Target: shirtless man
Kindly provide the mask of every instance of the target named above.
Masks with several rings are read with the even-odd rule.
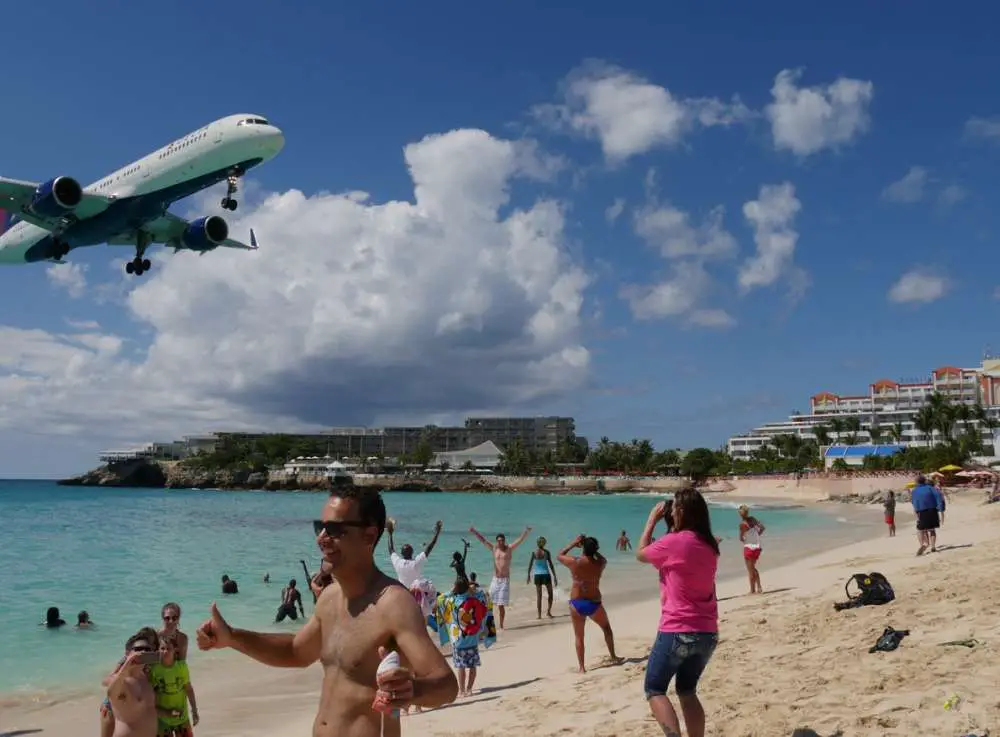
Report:
[[[144,628],[127,640],[125,650],[126,658],[102,683],[107,689],[107,702],[114,719],[113,737],[156,737],[158,724],[154,690],[147,677],[145,668],[158,656],[158,637],[152,628]]]
[[[628,536],[626,530],[622,530],[620,535],[616,542],[616,550],[621,551],[628,551],[632,549],[632,545]]]
[[[260,633],[232,628],[212,603],[211,618],[198,629],[197,640],[200,649],[231,648],[272,667],[305,668],[320,660],[324,669],[322,692],[312,734],[317,737],[398,737],[401,733],[399,719],[388,714],[384,716],[371,708],[376,695],[387,701],[393,710],[405,710],[412,705],[434,708],[455,701],[458,689],[456,677],[436,645],[430,639],[420,610],[409,591],[375,567],[374,551],[385,527],[386,511],[380,494],[373,489],[335,488],[322,511],[322,518],[313,522],[317,542],[335,580],[323,590],[312,616],[297,634]],[[402,667],[376,675],[377,668],[387,650],[396,650],[401,657]]]
[[[277,611],[275,621],[277,623],[283,622],[286,617],[294,621],[298,619],[299,612],[304,619],[305,617],[301,593],[297,588],[297,583],[295,579],[291,579],[287,587],[283,588],[281,594],[281,603]],[[297,614],[296,607],[299,609]]]
[[[495,544],[489,543],[482,534],[472,527],[468,530],[493,553],[494,560],[494,572],[489,591],[493,603],[498,609],[498,622],[500,630],[504,629],[506,607],[510,604],[510,572],[513,551],[524,542],[531,531],[532,527],[526,527],[524,531],[514,543],[507,545],[505,535],[501,533],[496,535]]]

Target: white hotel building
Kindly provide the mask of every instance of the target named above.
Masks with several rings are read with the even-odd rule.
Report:
[[[869,385],[867,393],[860,395],[839,395],[825,390],[810,397],[810,414],[794,414],[784,421],[767,423],[748,432],[728,439],[728,452],[732,457],[747,459],[753,451],[769,443],[777,435],[798,435],[805,439],[817,440],[813,430],[818,425],[825,425],[835,443],[837,434],[830,432],[830,421],[836,418],[858,417],[861,428],[856,441],[867,444],[871,439],[867,431],[874,420],[884,434],[899,422],[904,430],[898,444],[926,446],[928,440],[914,428],[914,418],[929,396],[938,392],[953,404],[982,405],[994,420],[1000,421],[1000,358],[985,358],[979,368],[968,369],[946,366],[934,370],[926,382],[902,383],[883,378]],[[982,427],[983,443],[1000,449],[1000,434]]]

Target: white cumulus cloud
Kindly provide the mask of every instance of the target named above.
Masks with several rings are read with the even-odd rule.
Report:
[[[605,210],[605,218],[610,223],[614,223],[621,216],[624,211],[626,206],[626,202],[624,198],[616,198],[612,204]]]
[[[900,203],[914,203],[923,199],[928,182],[928,172],[926,168],[919,166],[912,166],[904,176],[888,185],[882,192],[882,197],[888,201]]]
[[[728,126],[751,117],[751,111],[736,98],[728,102],[713,98],[679,98],[663,87],[619,67],[600,62],[590,62],[573,71],[566,80],[563,99],[559,104],[538,106],[536,113],[548,122],[600,141],[604,155],[609,162],[616,163],[658,147],[669,147],[679,144],[684,136],[698,127]]]
[[[928,269],[917,267],[903,274],[892,286],[887,295],[890,302],[902,304],[907,303],[928,303],[936,301],[942,298],[950,288],[951,284],[949,279]]]
[[[993,141],[1000,141],[1000,117],[989,118],[977,117],[973,117],[968,120],[965,125],[965,133],[970,137]]]
[[[742,264],[738,276],[738,282],[741,292],[745,293],[755,288],[771,286],[784,276],[791,280],[793,293],[805,289],[807,278],[804,272],[793,264],[799,234],[794,226],[795,219],[802,205],[795,195],[795,186],[788,182],[778,185],[762,185],[757,199],[745,203],[743,207],[744,217],[753,229],[756,252]]]
[[[86,294],[87,284],[86,273],[88,265],[76,263],[65,263],[48,266],[46,270],[46,276],[55,287],[65,290],[72,298],[78,298]]]
[[[869,109],[874,93],[873,82],[841,77],[826,86],[801,87],[797,85],[803,71],[786,69],[777,74],[771,92],[774,101],[766,107],[765,113],[771,124],[774,146],[780,150],[788,150],[800,156],[807,156],[828,148],[834,148],[849,143],[868,130],[870,123]]]
[[[567,250],[561,203],[546,198],[510,211],[510,189],[520,177],[545,178],[552,165],[532,144],[498,139],[481,130],[456,130],[407,145],[404,157],[414,184],[414,201],[377,202],[364,193],[306,195],[296,190],[262,196],[229,224],[235,234],[254,226],[263,246],[256,252],[156,255],[154,270],[133,284],[124,308],[152,334],[148,350],[123,351],[123,339],[91,328],[84,315],[75,315],[76,331],[63,335],[6,328],[0,336],[0,429],[28,425],[55,432],[137,440],[225,428],[362,424],[399,418],[531,406],[576,390],[588,379],[590,354],[581,337],[581,312],[590,277]]]
[[[702,224],[692,224],[687,213],[672,206],[655,204],[644,207],[635,214],[635,230],[647,243],[656,248],[667,258],[694,256],[710,259],[729,258],[738,253],[738,245],[735,239],[723,226],[724,210],[721,206],[712,209]]]

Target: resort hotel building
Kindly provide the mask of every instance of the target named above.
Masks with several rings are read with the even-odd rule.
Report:
[[[973,416],[962,424],[971,430],[980,432],[983,444],[1000,450],[1000,436],[990,425],[1000,425],[1000,358],[986,357],[978,368],[964,368],[945,366],[935,369],[925,381],[899,382],[888,379],[880,379],[870,384],[864,394],[842,395],[823,390],[810,398],[809,414],[794,413],[787,420],[767,423],[728,440],[728,452],[733,458],[750,459],[753,452],[768,444],[777,436],[794,435],[820,442],[815,430],[822,428],[830,444],[876,444],[890,442],[897,446],[927,446],[933,439],[916,427],[914,422],[918,413],[932,395],[938,393],[952,405],[981,406],[989,422],[980,422]]]

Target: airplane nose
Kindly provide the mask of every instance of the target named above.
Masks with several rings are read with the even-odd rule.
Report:
[[[267,138],[267,146],[273,153],[275,155],[281,151],[285,144],[285,139],[281,129],[274,128]]]

